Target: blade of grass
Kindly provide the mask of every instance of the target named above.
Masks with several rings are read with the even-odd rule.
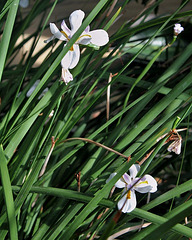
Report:
[[[2,145],[0,147],[0,172],[4,195],[7,212],[7,215],[9,226],[10,239],[13,240],[17,240],[18,238],[17,226],[16,219],[15,209],[12,191],[11,184],[9,176],[8,168],[7,167],[7,162],[4,153]]]
[[[186,202],[172,210],[171,212],[165,215],[165,216],[167,219],[166,221],[157,226],[156,225],[152,225],[146,229],[135,235],[135,237],[133,238],[131,238],[136,240],[141,239],[149,240],[158,239],[164,236],[163,235],[173,227],[181,221],[183,221],[185,217],[189,216],[191,214],[192,208],[192,200],[190,200]],[[191,229],[187,227],[183,226],[184,227],[179,230],[181,230],[179,233],[184,236],[191,238],[192,236],[192,229]]]
[[[0,82],[1,82],[3,71],[6,60],[6,58],[10,41],[13,28],[17,12],[18,4],[19,4],[19,0],[14,0],[11,4],[8,14],[7,19],[5,23],[5,27],[4,29],[2,38],[0,44],[0,53],[1,51],[0,58]]]

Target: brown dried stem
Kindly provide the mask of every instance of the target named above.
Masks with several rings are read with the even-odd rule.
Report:
[[[126,159],[130,159],[130,157],[122,154],[119,152],[100,143],[94,141],[90,139],[84,138],[74,137],[76,138],[69,138],[61,142],[60,143],[60,144],[68,141],[79,140],[91,143],[99,147],[101,147],[120,156]]]

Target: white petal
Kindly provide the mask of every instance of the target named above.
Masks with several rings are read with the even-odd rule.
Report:
[[[126,173],[124,173],[121,179],[122,179],[122,182],[123,180],[126,184],[127,185],[131,183],[131,177]]]
[[[72,36],[79,28],[82,24],[82,21],[85,15],[85,13],[81,10],[77,10],[73,12],[72,12],[69,18],[69,20],[71,27],[71,38]]]
[[[68,51],[61,61],[62,68],[67,69],[68,69],[71,63],[72,59],[72,55],[71,51]]]
[[[84,32],[78,39],[76,43],[84,45],[88,45],[91,41],[91,36],[88,34],[87,34]]]
[[[19,5],[23,8],[27,8],[29,5],[29,0],[20,0]]]
[[[167,149],[169,152],[175,152],[176,154],[180,154],[181,152],[181,147],[182,139],[181,138],[177,140],[176,140],[169,145]]]
[[[70,36],[71,32],[71,31],[67,26],[65,22],[65,20],[63,20],[61,24],[61,29],[68,35],[66,36]]]
[[[46,93],[49,89],[47,88],[45,88],[38,98],[39,99],[41,99]]]
[[[146,178],[148,182],[152,187],[152,190],[151,188],[150,193],[156,192],[157,190],[157,181],[151,176],[147,174],[148,175],[145,175]]]
[[[155,179],[151,176],[147,174],[148,175],[146,175],[140,179],[134,187],[135,190],[141,193],[145,193],[149,192],[153,193],[153,192],[157,191],[157,183]]]
[[[65,41],[68,39],[62,34],[54,23],[50,23],[50,30],[52,34],[53,34],[55,38]]]
[[[73,69],[78,63],[80,58],[80,50],[78,45],[76,44],[74,44],[72,48],[73,49],[68,52],[70,52],[72,56],[71,63],[69,67],[69,69]]]
[[[106,181],[107,184],[117,173],[113,173],[112,174],[111,173],[109,177]]]
[[[49,38],[50,39],[44,40],[44,43],[48,43],[54,39],[55,39],[55,36],[54,35]]]
[[[130,212],[134,210],[136,206],[136,196],[134,190],[130,190],[127,194],[126,192],[125,194],[118,202],[118,206],[117,204],[119,211],[120,209],[123,213],[127,213]]]
[[[62,67],[66,69],[72,69],[78,64],[80,57],[80,50],[78,45],[76,44],[75,43],[69,51],[68,51],[64,57],[61,62]]]
[[[87,34],[91,35],[91,43],[96,45],[98,46],[102,46],[108,43],[109,39],[108,33],[104,30],[101,29],[97,30],[91,31]]]
[[[140,169],[140,165],[138,164],[134,164],[130,167],[129,172],[130,172],[130,176],[133,180],[135,178]]]
[[[64,81],[66,85],[71,81],[73,80],[73,76],[72,75],[69,71],[68,69],[62,68],[62,76],[61,76],[63,81]]]
[[[184,28],[180,25],[182,24],[175,24],[174,28],[174,32],[176,36],[177,35],[181,33],[183,30],[184,32]]]
[[[131,182],[131,180],[130,176],[126,173],[124,173],[122,177],[117,181],[119,182],[116,182],[115,186],[118,188],[124,188],[128,186]]]
[[[120,188],[125,188],[126,187],[126,183],[124,182],[120,179],[116,182],[115,187]]]
[[[28,91],[26,94],[27,97],[30,97],[33,92],[36,88],[37,86],[40,82],[40,80],[36,80],[36,81]]]

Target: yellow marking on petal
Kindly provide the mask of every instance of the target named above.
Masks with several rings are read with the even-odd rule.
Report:
[[[148,181],[144,181],[139,183],[140,184],[146,184],[144,183],[148,184]]]
[[[70,51],[74,51],[73,44],[72,47],[71,46]]]
[[[70,40],[67,34],[63,31],[60,32],[66,37],[68,41]]]
[[[77,41],[83,37],[85,37],[86,36],[91,38],[91,35],[85,34],[86,35],[81,35],[77,40]]]
[[[127,184],[127,183],[124,178],[123,176],[121,177],[123,182],[126,184]]]
[[[131,199],[131,191],[129,190],[127,194],[127,199]]]

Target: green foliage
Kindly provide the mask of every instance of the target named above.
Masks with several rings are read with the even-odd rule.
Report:
[[[0,166],[0,205],[1,209],[0,222],[0,239],[50,240],[57,239],[130,239],[181,239],[192,238],[191,223],[191,158],[191,110],[192,76],[191,67],[192,45],[190,32],[192,11],[184,11],[182,7],[190,5],[190,1],[182,1],[181,5],[171,15],[153,17],[150,21],[146,19],[150,14],[158,11],[163,1],[156,1],[148,5],[149,1],[142,1],[144,10],[134,18],[118,25],[121,20],[121,14],[125,12],[131,1],[116,1],[100,0],[94,8],[87,13],[84,22],[63,49],[63,42],[55,40],[39,48],[45,29],[49,27],[50,17],[65,1],[54,1],[45,0],[31,1],[30,7],[24,10],[19,5],[19,0],[10,0],[0,2],[0,26],[1,30],[0,53]],[[149,174],[156,178],[159,190],[151,195],[150,203],[145,195],[137,194],[137,208],[130,213],[122,214],[117,220],[117,203],[121,193],[117,188],[110,197],[111,189],[117,181],[137,161],[142,162],[139,176]],[[89,23],[92,30],[100,28],[107,30],[110,36],[109,43],[103,47],[83,46],[80,61],[74,69],[70,70],[74,78],[68,85],[61,81],[61,69],[60,62]],[[181,154],[169,153],[165,144],[166,137],[157,143],[158,138],[167,133],[168,142],[175,125],[186,130],[178,133],[183,137]],[[167,45],[173,39],[173,25],[180,21],[185,29],[171,46]],[[25,34],[35,18],[39,22],[33,32]],[[29,98],[27,92],[39,78],[40,82]],[[113,179],[106,183],[110,173],[117,173]],[[40,98],[41,94],[47,87],[48,91]],[[140,227],[144,224],[150,223],[148,227]],[[63,19],[58,19],[57,27]],[[68,15],[61,18],[67,19]],[[49,115],[54,110],[53,116]],[[48,161],[47,166],[43,165]]]

